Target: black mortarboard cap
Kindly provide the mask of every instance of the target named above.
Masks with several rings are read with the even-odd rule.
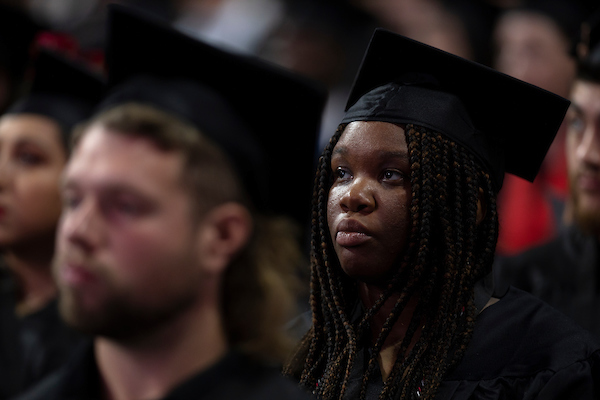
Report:
[[[398,124],[412,123],[437,131],[470,150],[489,173],[497,192],[501,187],[505,171],[533,181],[566,113],[569,103],[566,99],[482,65],[382,29],[377,29],[372,38],[350,93],[343,124],[359,120],[388,122]]]
[[[305,224],[309,215],[310,196],[314,171],[314,156],[322,112],[326,98],[326,91],[315,83],[282,68],[253,57],[227,52],[190,37],[141,11],[114,4],[109,6],[107,61],[109,84],[115,91],[105,100],[108,105],[136,102],[145,103],[171,113],[192,124],[222,147],[229,156],[255,205],[261,210],[288,215]]]
[[[27,12],[18,7],[0,3],[0,64],[10,73],[13,78],[20,78],[25,71],[36,35],[43,27],[34,22]]]
[[[36,114],[45,116],[54,120],[59,124],[66,144],[74,125],[88,118],[103,95],[105,86],[104,78],[83,63],[69,59],[62,55],[46,49],[39,51],[34,63],[34,76],[28,93],[9,107],[6,114]]]

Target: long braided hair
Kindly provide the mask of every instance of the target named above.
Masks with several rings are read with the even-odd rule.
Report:
[[[491,271],[498,229],[495,195],[490,179],[468,150],[442,136],[415,125],[405,125],[410,160],[412,200],[411,205],[411,229],[407,247],[403,253],[399,270],[390,280],[387,290],[358,321],[351,320],[350,313],[358,300],[356,284],[343,273],[333,248],[327,222],[327,199],[332,180],[331,154],[346,126],[341,124],[320,158],[313,194],[311,244],[311,283],[310,304],[312,311],[312,327],[303,338],[284,371],[322,399],[341,399],[345,392],[360,343],[370,334],[369,321],[393,293],[400,294],[378,337],[372,338],[373,347],[362,382],[361,400],[365,398],[367,385],[375,369],[378,355],[384,342],[408,301],[417,293],[419,300],[406,334],[398,349],[396,361],[378,398],[432,399],[444,376],[462,357],[471,338],[477,312],[474,302],[474,284]],[[477,225],[477,201],[482,189],[486,210],[485,218]],[[416,333],[422,325],[422,331],[412,350],[404,357]]]

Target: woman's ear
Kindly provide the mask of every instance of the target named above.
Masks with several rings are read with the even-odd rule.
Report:
[[[487,211],[487,204],[486,200],[484,196],[484,192],[482,188],[479,188],[477,206],[477,211],[476,224],[478,225],[482,222],[486,215]]]
[[[229,265],[238,252],[242,250],[248,243],[252,234],[253,226],[252,218],[247,208],[240,204],[234,202],[230,202],[218,206],[208,212],[205,216],[198,239],[198,243],[197,248],[199,252],[198,256],[201,261],[202,267],[208,274],[221,274]]]

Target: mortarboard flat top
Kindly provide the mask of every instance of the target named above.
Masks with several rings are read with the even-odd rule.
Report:
[[[105,85],[104,78],[99,74],[94,72],[87,66],[82,63],[69,59],[58,53],[47,50],[40,50],[34,62],[34,76],[28,93],[7,109],[7,114],[39,114],[55,120],[61,127],[63,136],[66,140],[75,124],[84,120],[90,116],[94,108],[103,96]]]
[[[533,181],[563,119],[569,104],[568,100],[477,63],[459,57],[383,29],[377,29],[372,38],[349,96],[343,123],[359,120],[371,120],[395,123],[412,123],[432,129],[461,144],[472,151],[490,174],[497,191],[502,185],[504,172],[508,172],[528,180]]]
[[[308,218],[314,167],[314,156],[322,112],[327,92],[315,83],[282,68],[255,58],[225,51],[192,38],[154,18],[135,10],[114,4],[109,7],[109,32],[107,54],[109,86],[114,87],[114,95],[106,100],[112,105],[129,101],[145,102],[172,113],[193,124],[223,147],[230,156],[256,205],[260,208],[292,216],[304,224]],[[252,148],[252,141],[262,150],[257,154]],[[254,161],[265,163],[263,168],[256,166]],[[263,177],[267,184],[260,190]]]

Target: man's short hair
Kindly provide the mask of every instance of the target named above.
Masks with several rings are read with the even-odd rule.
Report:
[[[168,113],[148,105],[133,103],[128,103],[113,107],[97,114],[93,119],[82,126],[78,126],[73,135],[72,146],[75,147],[77,143],[91,125],[100,125],[118,134],[144,137],[150,140],[159,148],[165,151],[177,151],[184,157],[184,167],[182,173],[182,184],[189,189],[196,211],[205,211],[219,204],[229,201],[236,201],[250,207],[247,198],[228,158],[223,151],[206,136],[201,134],[195,127]]]

